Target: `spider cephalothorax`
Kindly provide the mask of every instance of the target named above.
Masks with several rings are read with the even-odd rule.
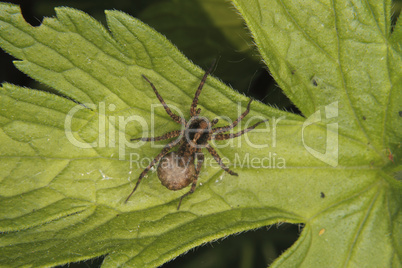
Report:
[[[127,198],[126,203],[139,185],[142,179],[155,164],[159,162],[157,173],[159,178],[164,186],[171,190],[180,190],[192,183],[191,188],[188,192],[181,197],[177,209],[179,209],[183,198],[188,195],[194,192],[199,174],[204,160],[204,155],[201,149],[206,148],[223,170],[236,177],[238,174],[232,171],[223,163],[221,158],[215,150],[208,142],[212,140],[226,140],[240,136],[256,127],[267,120],[261,121],[248,128],[236,133],[223,134],[232,129],[248,114],[252,100],[250,100],[245,111],[232,124],[221,127],[212,128],[218,122],[218,118],[211,121],[204,117],[199,116],[201,109],[197,109],[198,99],[206,79],[212,68],[212,66],[204,75],[195,94],[190,110],[191,118],[187,121],[172,112],[158,92],[155,87],[146,76],[142,75],[145,80],[150,84],[157,97],[170,117],[177,123],[181,124],[184,128],[181,130],[172,131],[158,137],[142,138],[136,138],[131,140],[154,141],[165,140],[180,137],[167,144],[148,166],[142,172],[133,190]],[[176,145],[180,146],[177,151],[170,151]]]

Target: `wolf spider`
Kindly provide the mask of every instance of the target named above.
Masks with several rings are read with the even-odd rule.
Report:
[[[160,102],[169,116],[177,123],[182,125],[185,129],[172,131],[158,137],[138,138],[131,139],[131,141],[139,140],[146,141],[160,141],[179,137],[179,139],[169,142],[162,150],[144,170],[140,175],[135,187],[125,201],[126,203],[138,187],[141,181],[151,168],[159,161],[157,172],[159,178],[162,184],[170,190],[180,190],[192,183],[191,188],[188,192],[181,196],[177,209],[178,211],[184,197],[194,192],[202,165],[204,161],[204,155],[201,148],[206,148],[220,166],[220,167],[231,175],[238,176],[238,174],[229,169],[223,162],[221,158],[212,146],[207,142],[211,140],[225,140],[234,138],[240,136],[256,127],[260,124],[269,120],[261,121],[248,128],[232,134],[223,134],[234,128],[249,112],[252,99],[248,103],[247,108],[232,124],[221,127],[211,128],[218,122],[217,118],[210,122],[206,117],[199,116],[201,109],[197,109],[198,99],[204,84],[208,76],[212,69],[213,64],[205,73],[198,87],[190,109],[191,118],[187,121],[179,116],[173,113],[158,92],[152,82],[144,75],[141,75],[151,86]],[[179,145],[178,150],[169,152],[175,145]],[[193,164],[196,158],[197,165]]]

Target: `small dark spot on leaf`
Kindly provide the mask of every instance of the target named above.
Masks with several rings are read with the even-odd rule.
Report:
[[[312,85],[316,87],[318,85],[316,80],[313,78],[311,80]]]
[[[294,75],[295,74],[295,70],[291,70],[291,74]]]
[[[361,118],[364,120],[366,120],[366,117],[364,116]]]
[[[321,191],[320,196],[321,198],[325,198],[325,194],[322,192]]]
[[[402,111],[399,111],[399,116],[402,117]]]

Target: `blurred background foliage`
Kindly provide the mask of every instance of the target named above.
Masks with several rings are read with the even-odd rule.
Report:
[[[23,0],[19,1],[6,1],[20,5],[25,18],[32,26],[39,26],[44,16],[50,17],[55,15],[54,7],[61,6],[68,6],[82,10],[89,14],[106,25],[104,10],[109,9],[121,10],[145,22],[167,37],[174,44],[191,60],[202,68],[207,69],[213,60],[217,58],[218,62],[213,74],[234,89],[250,97],[283,110],[299,113],[298,109],[292,104],[275,83],[262,61],[249,33],[243,21],[229,1],[225,0],[138,0],[134,1],[120,0]],[[229,267],[234,268],[265,267],[269,264],[296,241],[301,230],[300,226],[283,224],[269,228],[263,228],[231,236],[196,248],[168,263],[164,264],[163,268],[176,268],[185,267],[200,268]],[[12,57],[1,51],[0,56],[0,81],[28,87],[46,90],[51,90],[31,79],[16,69],[12,63]],[[85,262],[71,263],[61,267],[99,267],[103,260],[103,256]],[[394,0],[393,5],[393,25],[402,8],[402,0]]]

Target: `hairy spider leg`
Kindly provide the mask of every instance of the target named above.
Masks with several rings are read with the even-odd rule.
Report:
[[[165,102],[162,97],[158,92],[156,88],[153,84],[146,76],[142,74],[142,77],[150,84],[156,95],[158,99],[163,106],[168,115],[177,123],[184,125],[186,124],[186,123],[185,119],[173,113]]]
[[[196,155],[197,161],[196,173],[194,176],[193,182],[192,183],[191,188],[188,192],[181,196],[177,209],[178,211],[180,207],[183,199],[183,198],[193,193],[195,190],[200,171],[204,161],[204,155],[201,150],[201,148],[200,147],[197,151]]]
[[[154,159],[143,171],[140,175],[136,184],[134,188],[130,194],[125,201],[126,204],[127,202],[132,195],[136,190],[140,183],[142,179],[155,164],[165,155],[170,151],[170,149],[178,143],[176,140],[175,140],[165,145],[165,146],[162,150]]]
[[[164,134],[161,136],[153,137],[151,137],[135,138],[129,140],[131,141],[139,140],[144,141],[148,141],[146,142],[153,141],[158,141],[165,140],[180,136],[182,134],[183,130],[175,130],[177,131],[172,131]]]
[[[208,144],[205,146],[209,152],[214,158],[216,162],[220,165],[220,167],[231,175],[238,176],[238,174],[234,172],[227,167],[226,166],[222,161],[221,157],[219,155],[215,150],[213,147]]]
[[[236,133],[226,134],[221,134],[213,135],[212,134],[211,139],[218,140],[225,140],[233,138],[240,136],[249,131],[252,130],[260,124],[269,120],[267,119],[259,122],[248,128],[243,130]]]
[[[201,109],[195,109],[197,108],[198,100],[199,96],[207,78],[215,64],[216,60],[214,60],[212,64],[208,70],[205,73],[199,85],[194,98],[190,109],[190,113],[191,117],[198,115],[200,113]]]
[[[235,128],[233,127],[237,126],[240,121],[248,114],[250,109],[250,105],[252,101],[252,99],[250,99],[249,104],[248,102],[247,108],[231,125],[227,125],[225,126],[212,129],[213,134],[214,133],[218,133],[225,132],[229,130]]]
[[[216,118],[212,120],[211,123],[211,127],[212,127],[218,123],[219,119],[217,118]]]

